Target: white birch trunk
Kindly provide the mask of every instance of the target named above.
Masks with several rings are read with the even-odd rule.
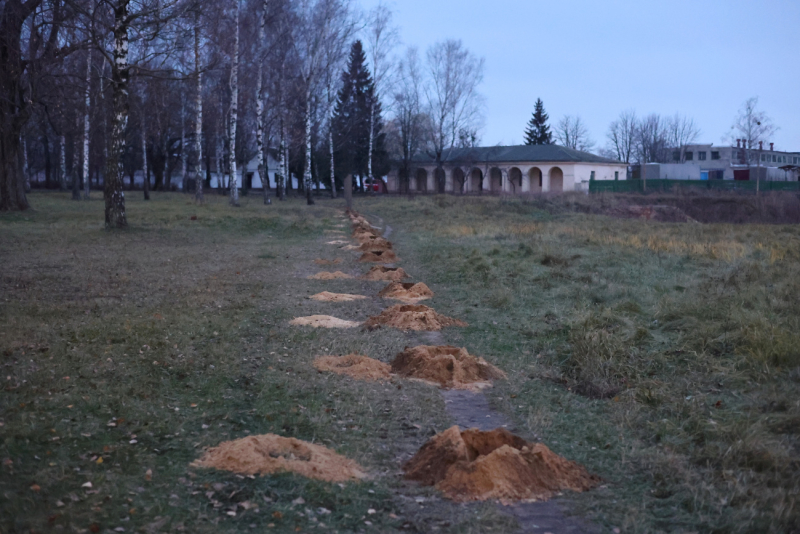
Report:
[[[374,138],[374,111],[375,105],[373,101],[370,106],[370,125],[368,149],[368,174],[369,190],[370,194],[373,194],[373,187],[374,181],[372,169],[372,162]]]
[[[65,143],[65,137],[62,133],[59,137],[59,182],[61,191],[66,191],[67,187],[66,165],[65,150],[66,150]]]
[[[240,0],[234,0],[236,4],[235,13],[235,32],[233,58],[230,81],[231,93],[230,120],[230,204],[234,206],[239,206],[238,187],[236,176],[237,169],[236,162],[236,134],[238,115],[238,78],[239,56],[239,24]]]
[[[222,136],[217,135],[217,141],[215,149],[216,164],[217,176],[217,188],[221,190],[224,186],[224,179],[225,171],[223,167],[223,147]]]
[[[196,158],[195,165],[195,201],[201,203],[204,201],[203,192],[203,180],[201,176],[202,166],[202,127],[203,113],[202,90],[202,75],[200,67],[199,33],[200,29],[199,16],[199,12],[195,11],[195,17],[194,40],[194,56],[196,80],[195,121],[195,154]]]
[[[125,134],[128,118],[128,91],[129,69],[128,59],[129,45],[128,32],[129,22],[128,7],[130,0],[118,0],[114,9],[115,22],[114,33],[114,51],[112,73],[114,115],[113,116],[110,148],[104,178],[105,220],[106,227],[118,228],[127,227],[124,193],[122,186],[124,171],[122,156],[125,149]]]
[[[286,164],[285,131],[283,119],[281,116],[280,123],[279,160],[280,159],[279,163],[278,184],[276,184],[279,190],[279,196],[281,200],[285,200],[286,194]]]
[[[182,191],[185,193],[187,189],[187,153],[186,146],[185,123],[185,92],[182,96],[181,119],[181,169]]]
[[[305,117],[305,130],[304,134],[305,156],[303,181],[307,200],[307,205],[313,205],[314,203],[312,196],[312,184],[311,161],[311,132],[312,128],[311,113],[311,93],[307,89],[306,94]]]
[[[258,156],[259,160],[258,171],[261,179],[263,192],[263,201],[265,205],[270,203],[269,197],[270,183],[265,155],[264,136],[264,102],[263,79],[263,69],[264,53],[266,33],[266,21],[268,4],[266,0],[262,4],[262,11],[260,21],[257,47],[259,51],[256,93],[256,121],[257,129],[256,136]]]
[[[336,198],[337,194],[336,190],[335,175],[335,170],[334,163],[335,165],[334,151],[333,120],[333,110],[331,109],[330,117],[329,132],[329,139],[330,171],[331,190],[331,194],[332,198]]]
[[[83,127],[83,136],[82,171],[84,194],[84,199],[87,200],[90,198],[89,158],[90,139],[90,111],[91,99],[90,95],[91,81],[91,76],[92,56],[91,49],[88,53],[86,75],[86,85],[84,93],[84,101],[85,105]]]
[[[146,124],[145,122],[144,113],[142,113],[141,124],[141,141],[142,159],[143,181],[143,194],[145,200],[149,200],[149,172],[147,158],[147,151],[146,153],[147,145]]]

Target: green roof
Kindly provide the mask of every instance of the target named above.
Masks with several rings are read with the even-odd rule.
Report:
[[[620,164],[621,162],[563,146],[552,144],[550,145],[527,145],[457,148],[445,149],[442,155],[442,161],[449,164],[534,162],[572,162],[589,163]],[[433,163],[436,159],[428,154],[419,154],[413,160],[418,163]]]

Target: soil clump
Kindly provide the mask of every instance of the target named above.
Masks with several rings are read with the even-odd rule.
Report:
[[[350,275],[339,271],[334,272],[321,272],[314,275],[309,276],[308,279],[324,280],[343,279],[350,279],[354,277]]]
[[[329,328],[352,328],[360,326],[361,323],[353,321],[349,321],[326,315],[314,315],[310,316],[294,318],[289,324],[292,325],[307,326]]]
[[[364,263],[368,262],[377,263],[396,263],[399,259],[393,250],[378,250],[376,251],[372,251],[366,252],[360,257],[358,261]]]
[[[458,426],[454,426],[430,439],[403,467],[407,479],[418,481],[424,485],[433,485],[447,497],[458,502],[499,499],[503,503],[524,500],[546,500],[562,490],[582,492],[597,486],[600,482],[599,477],[592,475],[582,466],[557,455],[541,443],[528,442],[502,428],[489,431],[471,429],[461,432]]]
[[[343,356],[322,356],[315,359],[313,363],[314,368],[320,371],[331,372],[342,375],[346,375],[356,379],[365,380],[389,380],[391,377],[390,366],[384,362],[354,353]]]
[[[342,259],[338,258],[331,260],[318,258],[314,260],[313,259],[313,263],[317,265],[337,265],[342,263]]]
[[[383,266],[373,266],[366,274],[361,277],[361,279],[373,281],[399,281],[409,277],[403,268],[391,268]]]
[[[372,327],[383,325],[389,326],[403,330],[414,330],[437,331],[448,326],[468,326],[465,322],[439,314],[433,309],[424,305],[398,304],[382,311],[379,315],[368,318],[363,326]]]
[[[371,240],[360,245],[358,249],[366,252],[373,251],[378,251],[393,250],[393,244],[389,241],[383,238],[376,238]]]
[[[366,472],[354,461],[342,456],[327,448],[292,438],[287,438],[272,434],[263,434],[224,442],[205,451],[202,457],[190,464],[194,467],[205,467],[228,471],[244,475],[265,475],[280,472],[293,472],[305,477],[330,482],[344,482],[365,479]]]
[[[334,293],[325,291],[311,296],[310,295],[309,299],[326,302],[346,302],[358,300],[367,299],[368,297],[362,295],[348,294],[344,294]]]
[[[434,296],[434,294],[425,283],[412,283],[392,282],[377,294],[384,298],[396,299],[405,302],[413,303],[422,300],[428,299]]]
[[[469,354],[466,349],[452,346],[424,346],[407,347],[401,352],[397,354],[391,364],[391,370],[400,376],[433,382],[446,389],[475,389],[488,386],[492,380],[506,378],[505,373],[482,358]]]

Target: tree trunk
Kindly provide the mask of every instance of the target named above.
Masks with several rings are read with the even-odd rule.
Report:
[[[306,90],[305,121],[305,133],[304,137],[305,153],[303,184],[306,195],[307,205],[313,205],[314,201],[312,195],[311,153],[311,131],[312,127],[311,114],[311,96],[310,91]]]
[[[67,191],[67,180],[66,157],[66,144],[65,135],[62,133],[59,137],[59,187],[61,191]]]
[[[43,122],[43,130],[42,141],[45,163],[44,161],[45,179],[45,185],[46,189],[52,189],[52,163],[50,146],[49,142],[49,138],[47,134],[46,126]]]
[[[30,171],[28,161],[27,146],[24,134],[21,138],[22,164],[22,168],[24,183],[24,189],[25,193],[29,193],[31,190]]]
[[[332,119],[329,129],[329,145],[330,167],[331,197],[335,199],[337,197],[335,177],[335,172],[334,145]],[[333,114],[331,112],[331,120]]]
[[[21,40],[23,27],[26,19],[41,3],[35,1],[7,0],[0,11],[0,78],[0,211],[15,211],[28,209],[29,205],[25,193],[25,179],[22,172],[20,136],[23,128],[29,117],[28,96],[24,87],[23,76],[25,68],[22,63]]]
[[[81,201],[80,187],[81,177],[80,169],[82,168],[79,161],[80,155],[80,138],[77,136],[73,136],[73,152],[71,168],[72,184],[72,200]],[[80,130],[81,121],[79,117],[76,117],[76,131]]]
[[[344,192],[346,203],[347,209],[352,209],[353,176],[352,174],[347,174],[344,181]]]
[[[188,180],[187,173],[187,153],[186,146],[185,123],[185,93],[182,97],[181,118],[181,185],[183,193],[187,192],[187,184]]]
[[[286,164],[285,137],[285,131],[282,114],[282,109],[281,112],[280,127],[279,156],[280,160],[279,165],[278,183],[277,184],[279,199],[282,201],[286,199]]]
[[[85,108],[84,113],[83,136],[82,170],[82,174],[84,183],[84,199],[88,200],[90,197],[89,156],[90,140],[90,97],[91,77],[92,55],[90,50],[88,54],[86,76],[86,85],[84,95]]]
[[[147,159],[147,144],[146,125],[143,111],[141,119],[141,142],[142,158],[143,180],[143,194],[144,200],[150,200],[150,190],[149,171]]]
[[[194,55],[196,82],[196,96],[195,104],[196,108],[195,123],[195,200],[199,203],[204,203],[203,188],[203,181],[201,177],[202,147],[202,120],[203,116],[202,89],[202,75],[200,67],[199,33],[200,29],[199,10],[195,12],[194,45]]]
[[[259,38],[258,47],[259,51],[256,94],[256,117],[257,133],[256,137],[259,162],[258,171],[261,178],[263,193],[263,201],[265,205],[272,203],[269,198],[270,183],[265,155],[264,122],[264,103],[263,80],[263,69],[264,53],[266,33],[266,25],[268,2],[265,0],[262,3],[262,9],[259,30]]]
[[[374,140],[374,110],[375,106],[373,101],[370,105],[370,127],[369,131],[368,154],[368,160],[367,162],[368,172],[369,194],[372,195],[374,193],[373,188],[374,179],[372,169],[372,159]]]
[[[125,228],[127,224],[124,193],[122,187],[122,180],[124,173],[122,158],[125,148],[125,134],[128,118],[128,86],[129,76],[128,53],[128,27],[129,23],[128,8],[129,0],[119,0],[114,10],[115,19],[114,36],[114,63],[112,67],[113,107],[113,113],[111,133],[111,144],[104,177],[105,223],[107,228]]]
[[[231,93],[230,122],[230,205],[238,207],[239,205],[238,190],[236,174],[237,170],[236,161],[236,137],[238,114],[238,78],[239,56],[239,22],[240,0],[234,0],[236,4],[235,15],[235,28],[234,47],[230,81]]]

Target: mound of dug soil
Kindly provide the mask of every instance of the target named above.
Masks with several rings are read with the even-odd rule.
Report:
[[[437,383],[443,388],[466,389],[472,389],[479,384],[487,385],[491,380],[506,378],[505,373],[487,362],[482,358],[470,355],[465,348],[459,348],[452,346],[418,346],[411,348],[406,347],[404,351],[397,354],[391,365],[391,371],[401,376],[420,379]]]
[[[373,266],[366,274],[361,277],[361,279],[375,281],[399,281],[409,277],[405,271],[401,268],[391,268],[383,266]]]
[[[369,298],[363,295],[347,294],[339,294],[325,291],[311,296],[310,295],[309,299],[320,301],[329,302],[346,302],[364,299]]]
[[[358,249],[366,252],[371,251],[376,251],[393,250],[393,244],[389,241],[381,237],[377,237],[364,243],[358,247]]]
[[[365,321],[364,326],[377,326],[382,325],[389,326],[403,330],[414,330],[437,331],[448,326],[468,326],[465,322],[439,314],[429,307],[423,305],[399,304],[382,311],[379,315],[371,317]]]
[[[346,375],[356,379],[367,380],[389,380],[391,376],[390,371],[390,366],[383,362],[362,355],[354,354],[350,354],[345,356],[322,356],[315,359],[313,363],[314,367],[319,371],[332,372],[339,374]]]
[[[528,442],[502,428],[486,432],[472,429],[461,432],[456,425],[430,439],[403,467],[407,479],[416,480],[425,485],[433,485],[449,498],[458,502],[497,499],[502,501],[535,500],[547,500],[559,491],[566,490],[581,492],[595,487],[600,481],[598,477],[589,474],[584,467],[557,455],[543,444]]]
[[[384,298],[389,298],[411,303],[431,298],[434,294],[425,283],[412,283],[392,282],[377,294]]]
[[[359,245],[346,245],[342,247],[339,247],[343,250],[361,250]]]
[[[279,472],[293,472],[306,477],[331,482],[343,482],[362,479],[366,477],[364,470],[355,462],[324,447],[291,438],[287,438],[271,434],[266,434],[247,437],[222,443],[216,447],[208,449],[200,459],[192,463],[192,467],[205,467],[223,470],[245,475],[264,475]]]
[[[392,250],[378,250],[374,251],[366,252],[359,258],[358,262],[386,263],[394,263],[400,260]]]
[[[322,272],[312,275],[307,278],[312,279],[323,280],[344,279],[349,279],[353,278],[352,276],[347,274],[340,271],[332,272]]]
[[[339,258],[331,260],[330,260],[318,258],[314,260],[313,259],[313,263],[319,265],[337,265],[342,263],[342,259]]]
[[[360,323],[353,321],[349,321],[326,315],[311,315],[313,316],[299,317],[290,321],[290,325],[307,326],[329,328],[352,328],[360,326]]]

